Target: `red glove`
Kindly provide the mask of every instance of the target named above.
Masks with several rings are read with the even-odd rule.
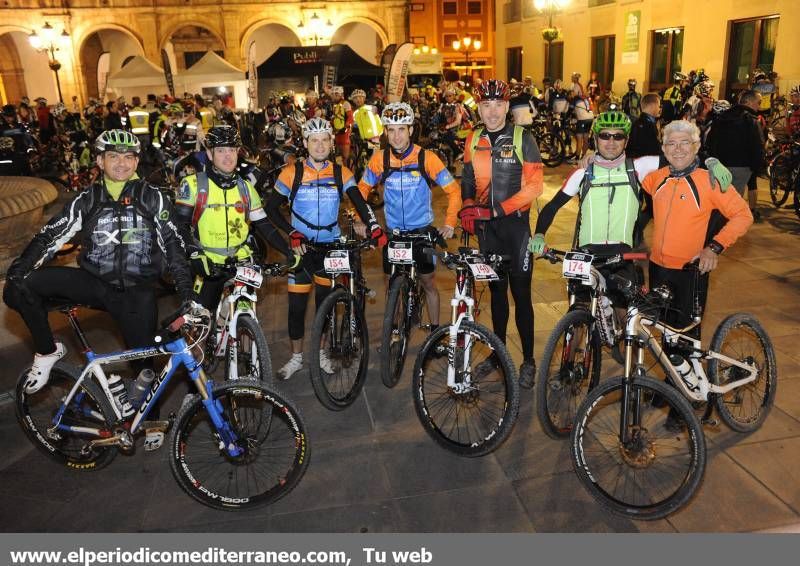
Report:
[[[469,205],[462,208],[458,215],[461,221],[462,227],[467,233],[474,235],[475,233],[475,222],[489,220],[491,219],[491,209],[485,206]]]
[[[373,241],[378,247],[382,247],[388,244],[388,238],[385,232],[378,225],[373,225],[370,236]]]
[[[290,239],[290,243],[292,250],[302,246],[306,241],[307,243],[307,238],[303,234],[297,230],[293,230],[289,235]]]

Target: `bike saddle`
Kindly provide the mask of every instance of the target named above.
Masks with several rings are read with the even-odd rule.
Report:
[[[48,312],[55,311],[61,311],[63,312],[68,311],[74,308],[84,308],[96,310],[105,310],[101,305],[85,304],[58,297],[51,297],[46,299],[43,304]]]

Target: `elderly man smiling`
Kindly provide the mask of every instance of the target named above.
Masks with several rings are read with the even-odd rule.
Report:
[[[708,273],[717,267],[719,255],[745,233],[754,220],[747,204],[737,191],[719,185],[706,170],[700,169],[697,154],[700,147],[700,136],[698,128],[687,120],[673,121],[664,128],[662,149],[670,165],[648,175],[643,182],[643,187],[653,198],[654,227],[649,270],[650,286],[654,287],[664,283],[668,284],[674,293],[673,309],[665,322],[681,327],[688,325],[692,314],[694,273],[682,269],[685,264],[698,259],[700,274],[697,290],[701,308],[705,306],[709,280]],[[708,229],[713,210],[717,210],[728,220],[720,230]],[[696,331],[699,338],[699,326]]]

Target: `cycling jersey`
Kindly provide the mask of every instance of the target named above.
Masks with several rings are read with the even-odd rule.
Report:
[[[8,270],[9,274],[16,273],[23,277],[47,261],[77,233],[81,232],[81,250],[78,259],[79,266],[116,288],[124,288],[154,281],[161,275],[166,259],[179,289],[187,298],[191,291],[191,283],[184,242],[171,218],[169,203],[158,189],[139,179],[132,179],[125,183],[119,198],[115,201],[109,194],[102,181],[93,184],[68,203],[60,213],[52,217]]]
[[[321,169],[315,169],[308,158],[303,162],[304,170],[300,185],[290,204],[292,211],[291,223],[292,228],[302,233],[305,237],[314,242],[329,243],[340,237],[338,222],[339,209],[343,193],[356,186],[353,172],[342,166],[342,187],[337,187],[332,162],[326,161]],[[294,182],[295,167],[284,167],[275,183],[275,190],[289,200],[292,195],[292,186]]]
[[[752,224],[753,218],[747,204],[737,192],[729,190],[724,193],[711,187],[707,170],[697,169],[685,177],[671,177],[669,167],[664,167],[648,175],[642,183],[643,189],[653,196],[654,218],[654,228],[651,249],[651,263],[671,269],[680,269],[704,248],[710,216],[713,210],[718,210],[729,220],[713,239],[726,248],[733,244]]]
[[[353,120],[358,129],[359,135],[362,139],[367,140],[379,137],[383,132],[383,125],[378,114],[375,112],[373,107],[369,105],[364,105],[353,111]]]
[[[240,178],[239,182],[244,183],[249,195],[249,206],[243,201],[240,189],[237,185],[227,189],[220,188],[212,179],[208,178],[208,191],[204,209],[196,222],[195,234],[205,254],[214,262],[222,264],[229,257],[243,259],[252,256],[252,251],[245,243],[249,234],[248,222],[255,222],[266,218],[259,195],[250,183]],[[194,210],[198,199],[198,178],[196,174],[184,178],[179,188],[176,204]]]
[[[390,172],[386,176],[384,169],[384,152],[374,152],[359,183],[359,191],[366,198],[372,188],[379,183],[385,175],[384,188],[385,213],[388,230],[414,230],[431,225],[435,219],[431,203],[432,197],[431,188],[419,170],[419,157],[422,147],[412,144],[400,158],[388,149],[383,151],[389,152],[389,164]],[[456,182],[439,158],[432,152],[425,150],[424,163],[425,172],[432,182],[441,187],[448,196],[448,205],[445,220],[447,226],[455,227],[458,211],[461,205]]]
[[[464,155],[464,167],[461,188],[461,196],[464,201],[472,200],[477,204],[490,206],[498,217],[529,210],[533,202],[542,192],[543,175],[541,159],[537,145],[530,131],[525,131],[522,136],[522,164],[518,159],[513,142],[515,125],[508,123],[499,133],[492,133],[497,136],[493,148],[487,131],[483,130],[477,131],[480,137],[477,143],[474,158],[468,150]],[[472,147],[475,131],[466,139],[466,147]]]

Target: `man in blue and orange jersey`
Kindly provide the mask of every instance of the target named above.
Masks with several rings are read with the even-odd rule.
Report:
[[[388,145],[382,152],[374,153],[359,183],[359,189],[365,198],[374,186],[383,183],[387,231],[422,233],[431,231],[434,218],[432,203],[432,185],[439,185],[448,196],[448,205],[444,224],[437,232],[444,238],[449,238],[453,235],[461,202],[458,185],[437,155],[412,143],[414,112],[408,103],[396,102],[387,105],[380,116],[386,132]],[[414,259],[425,291],[431,324],[431,332],[439,326],[439,295],[434,276],[434,263],[420,252]],[[391,269],[385,249],[383,255],[384,272],[389,274]]]
[[[505,81],[490,79],[481,83],[475,90],[484,127],[476,128],[466,140],[461,191],[464,207],[459,214],[464,230],[477,236],[482,252],[510,255],[509,277],[490,283],[492,320],[494,333],[505,343],[509,311],[508,291],[509,286],[515,303],[515,318],[523,353],[523,362],[520,368],[520,385],[529,388],[533,386],[535,367],[533,355],[534,320],[531,292],[533,266],[527,245],[530,233],[529,216],[532,203],[542,192],[543,175],[541,159],[537,145],[530,131],[506,121],[509,108],[510,90]],[[483,374],[493,371],[499,363],[493,356],[476,367],[476,372]]]
[[[374,214],[359,192],[352,171],[330,160],[333,140],[333,131],[330,123],[322,118],[314,118],[304,123],[302,132],[309,157],[283,169],[275,184],[275,191],[266,204],[269,217],[275,225],[290,236],[292,250],[303,257],[301,269],[289,276],[288,287],[289,296],[288,327],[293,356],[277,373],[279,379],[287,380],[303,366],[303,343],[305,314],[312,283],[316,283],[315,303],[318,307],[331,290],[332,282],[323,269],[324,253],[306,249],[306,242],[329,243],[339,238],[338,216],[340,204],[344,194],[348,196],[360,217],[369,228],[370,236],[379,245],[385,245],[387,239]],[[332,367],[326,351],[320,350],[320,367],[328,373],[332,373]],[[289,222],[280,214],[280,206],[288,200],[292,217]]]

